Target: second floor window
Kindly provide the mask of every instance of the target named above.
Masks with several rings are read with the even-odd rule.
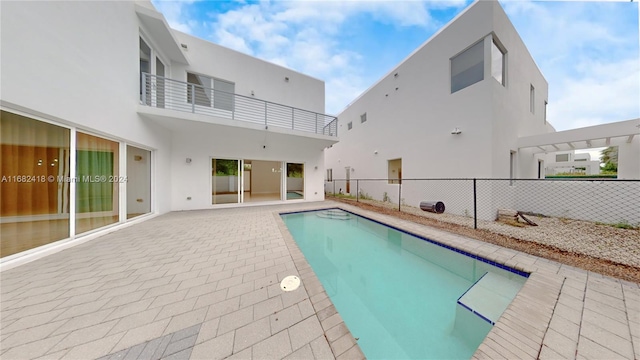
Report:
[[[187,73],[187,81],[189,85],[187,89],[187,103],[194,104],[200,106],[211,107],[222,110],[234,111],[234,100],[235,84],[230,82],[192,73]]]

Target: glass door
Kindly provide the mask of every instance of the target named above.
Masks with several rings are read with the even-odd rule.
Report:
[[[304,164],[300,163],[287,163],[286,168],[287,169],[286,176],[286,200],[304,199]]]
[[[212,190],[212,204],[241,203],[241,186],[242,174],[240,166],[242,161],[234,159],[220,159],[212,158],[212,178],[211,182]]]

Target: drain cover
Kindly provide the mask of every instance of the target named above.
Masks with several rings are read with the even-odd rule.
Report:
[[[287,276],[282,280],[280,285],[282,290],[285,291],[292,291],[297,289],[300,285],[300,279],[296,276]]]

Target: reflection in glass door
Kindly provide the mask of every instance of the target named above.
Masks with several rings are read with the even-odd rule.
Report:
[[[298,163],[287,163],[286,194],[286,200],[304,199],[304,164]]]
[[[241,190],[241,182],[240,160],[220,159],[213,158],[212,161],[212,204],[238,203],[242,200],[240,198]]]

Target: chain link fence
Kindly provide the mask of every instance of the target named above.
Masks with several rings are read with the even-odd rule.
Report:
[[[562,219],[581,220],[590,222],[622,226],[640,227],[640,180],[576,179],[404,179],[400,181],[389,179],[339,179],[325,182],[325,193],[330,196],[351,198],[359,202],[371,202],[401,211],[423,213],[420,209],[420,203],[424,201],[439,201],[444,203],[446,212],[433,216],[440,220],[478,228],[489,227],[498,217],[499,210],[511,210],[523,215],[534,222],[538,219],[549,217]]]

